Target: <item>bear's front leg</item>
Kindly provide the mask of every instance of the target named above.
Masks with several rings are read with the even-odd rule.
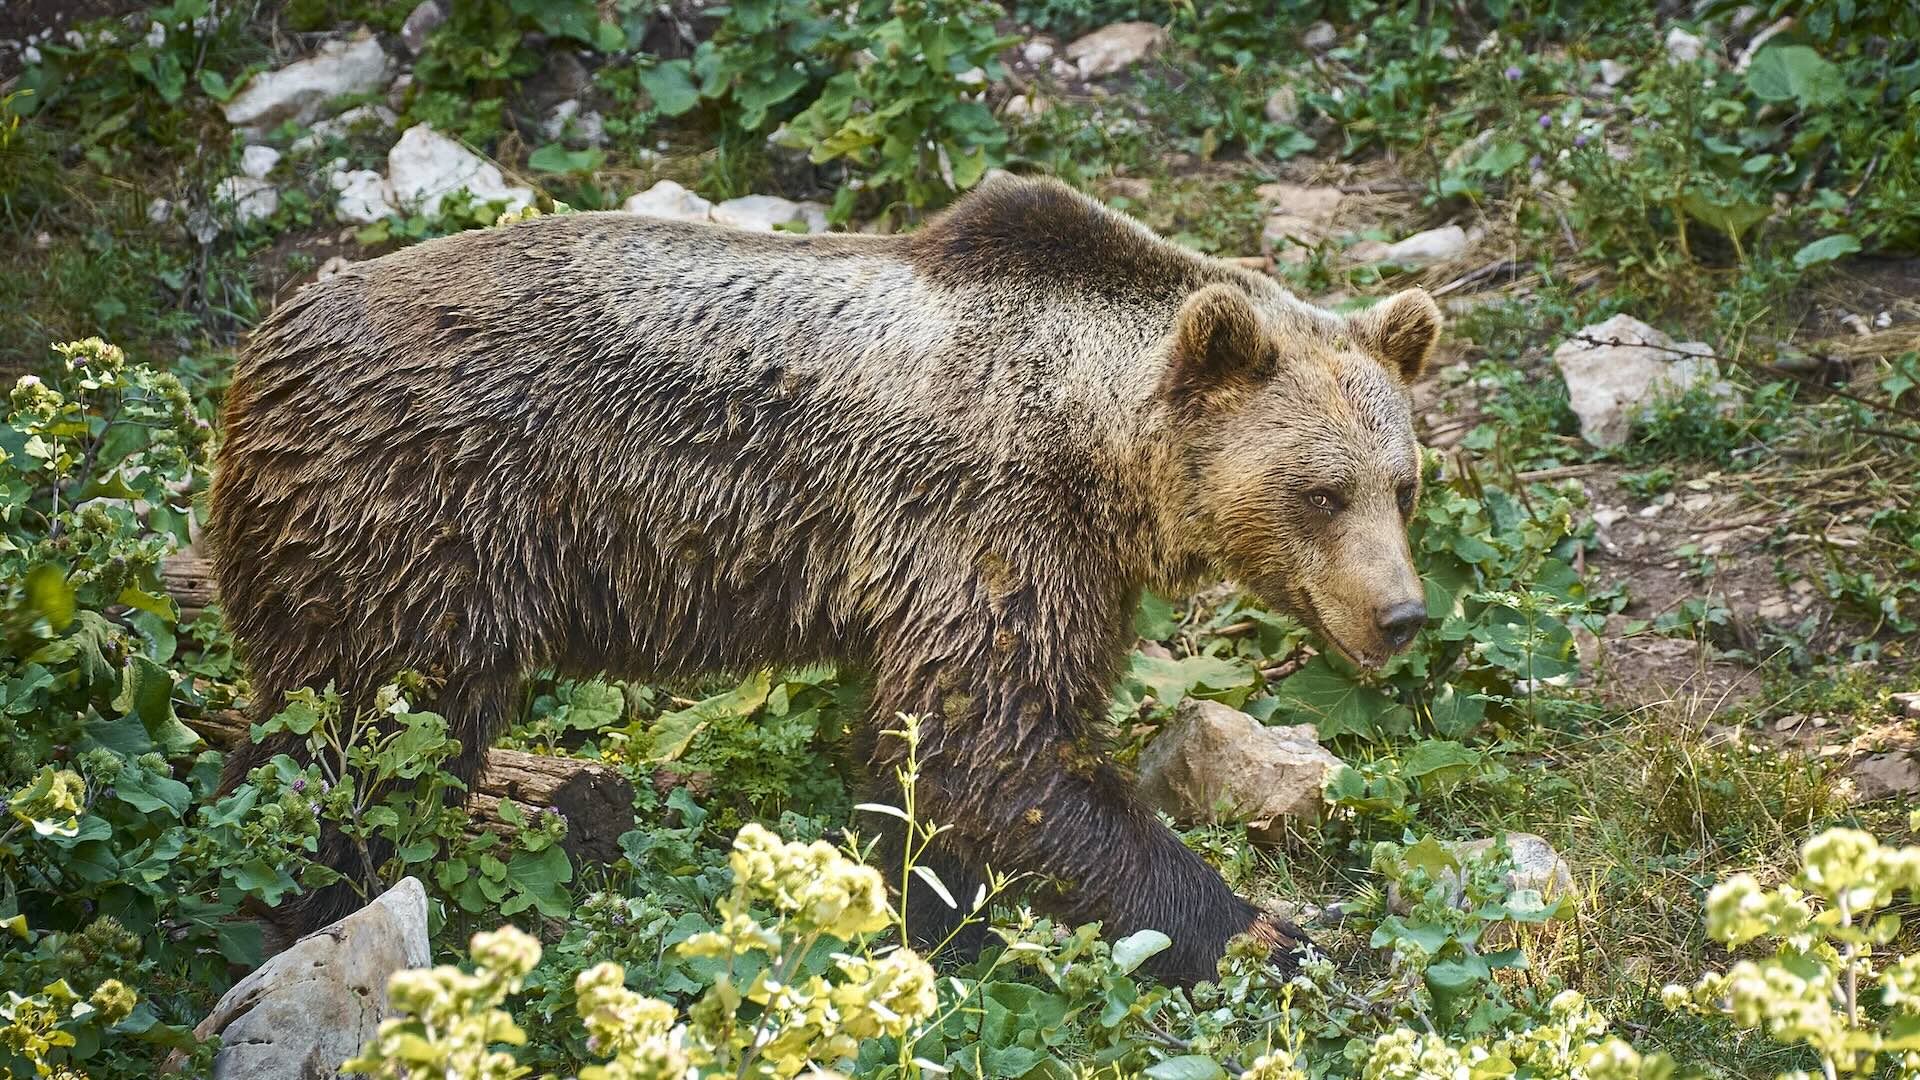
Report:
[[[1061,717],[1060,687],[993,679],[971,693],[960,692],[945,678],[932,694],[901,694],[899,684],[879,686],[876,721],[883,725],[900,711],[921,714],[920,776],[916,796],[924,820],[950,827],[944,857],[999,872],[1028,875],[1027,889],[1037,907],[1071,924],[1098,920],[1110,941],[1145,928],[1164,932],[1173,944],[1146,964],[1149,973],[1165,981],[1184,984],[1213,979],[1230,938],[1249,931],[1269,945],[1276,963],[1290,973],[1307,938],[1291,924],[1266,916],[1232,892],[1220,875],[1137,800],[1129,779]],[[905,747],[883,737],[873,764],[887,776],[900,765]],[[931,919],[915,936],[941,937],[941,913],[916,896],[916,919]]]

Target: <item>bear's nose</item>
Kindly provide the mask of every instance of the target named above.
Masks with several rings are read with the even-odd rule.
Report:
[[[1384,640],[1395,650],[1402,648],[1414,638],[1426,621],[1427,611],[1423,602],[1419,600],[1410,600],[1393,605],[1379,611],[1376,616],[1376,624]]]

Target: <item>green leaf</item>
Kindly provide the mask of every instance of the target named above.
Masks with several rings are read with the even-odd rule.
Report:
[[[1174,706],[1189,695],[1223,702],[1236,708],[1245,703],[1258,681],[1258,674],[1244,661],[1203,655],[1164,660],[1135,652],[1132,658],[1132,677],[1148,688],[1162,705]]]
[[[1437,961],[1429,965],[1425,973],[1426,985],[1434,1001],[1436,1011],[1443,1020],[1449,1022],[1458,1014],[1465,998],[1471,995],[1490,978],[1491,973],[1483,959],[1469,958],[1463,961]]]
[[[1170,602],[1151,592],[1142,592],[1140,605],[1135,614],[1135,633],[1139,638],[1155,641],[1167,640],[1177,632],[1180,611]]]
[[[705,699],[688,708],[661,715],[650,731],[652,740],[645,760],[649,762],[665,762],[677,760],[698,733],[712,721],[725,717],[748,717],[766,703],[771,690],[770,672],[762,670],[732,690]]]
[[[525,897],[541,914],[558,918],[572,914],[572,902],[563,886],[572,880],[573,869],[564,849],[556,844],[537,853],[524,852],[514,856],[507,866],[508,877],[519,895]],[[525,903],[515,905],[510,901],[502,909],[502,914],[512,914],[525,908]]]
[[[1482,760],[1481,754],[1456,742],[1441,740],[1426,740],[1417,745],[1402,758],[1400,769],[1402,775],[1418,780],[1435,791],[1445,791],[1465,779]]]
[[[1814,49],[1803,45],[1774,45],[1764,49],[1754,57],[1746,73],[1747,87],[1755,96],[1768,101],[1794,101],[1804,108],[1834,104],[1844,99],[1847,93],[1846,81],[1840,69],[1820,56]]]
[[[1281,684],[1275,715],[1293,723],[1313,723],[1323,741],[1349,734],[1372,741],[1389,732],[1405,730],[1411,723],[1411,712],[1375,687],[1354,681],[1322,653]]]
[[[135,655],[129,659],[122,675],[121,688],[112,705],[123,714],[138,716],[160,753],[169,757],[175,757],[192,751],[201,744],[200,738],[176,718],[172,698],[175,687],[173,674],[144,655]]]
[[[639,83],[653,101],[654,108],[664,116],[675,117],[685,114],[699,104],[700,92],[692,80],[690,63],[684,59],[657,62],[649,67],[642,68],[635,74]]]
[[[591,173],[605,161],[605,153],[595,147],[574,151],[559,143],[551,143],[541,147],[530,155],[528,161],[529,166],[537,171],[561,174],[576,174]]]
[[[1861,244],[1857,237],[1849,233],[1838,233],[1812,242],[1800,248],[1793,256],[1794,267],[1803,270],[1813,266],[1832,261],[1861,250]]]
[[[26,600],[29,608],[47,620],[49,626],[56,631],[64,630],[73,620],[75,612],[75,594],[64,573],[59,567],[49,564],[41,564],[29,572],[26,581]]]
[[[1145,929],[1134,933],[1114,944],[1112,950],[1112,960],[1123,973],[1132,973],[1144,960],[1172,946],[1171,939],[1159,930]]]
[[[1222,1066],[1210,1056],[1191,1054],[1165,1059],[1146,1068],[1143,1073],[1154,1080],[1223,1080],[1226,1074]]]

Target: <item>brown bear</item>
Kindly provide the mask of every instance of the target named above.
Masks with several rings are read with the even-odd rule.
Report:
[[[577,213],[451,236],[362,263],[305,289],[262,324],[232,375],[210,527],[224,612],[245,650],[255,720],[273,714],[291,689],[335,683],[351,700],[407,667],[445,676],[437,704],[464,746],[455,771],[469,781],[536,670],[652,679],[834,660],[870,675],[872,724],[923,715],[921,808],[951,828],[938,865],[954,895],[969,896],[980,868],[1033,874],[1038,905],[1067,920],[1100,920],[1113,936],[1154,927],[1173,939],[1151,969],[1171,981],[1210,978],[1229,938],[1251,930],[1284,957],[1301,936],[1244,901],[1134,797],[1129,779],[1102,754],[1100,719],[1133,640],[1132,617],[1143,588],[1175,595],[1212,575],[1229,574],[1269,604],[1298,615],[1351,659],[1375,665],[1408,642],[1426,617],[1404,530],[1421,475],[1406,388],[1427,363],[1440,315],[1424,292],[1405,291],[1352,318],[1307,305],[1262,275],[1185,250],[1056,181],[998,179],[907,236],[763,235],[612,213]],[[353,894],[337,885],[309,897],[297,920],[310,927],[342,913]],[[271,740],[234,755],[229,781],[288,746]],[[898,740],[876,739],[872,771],[885,783],[901,753]],[[345,846],[331,840],[324,857],[344,866]]]

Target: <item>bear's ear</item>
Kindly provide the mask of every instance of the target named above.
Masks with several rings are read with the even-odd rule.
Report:
[[[1178,405],[1192,404],[1209,397],[1253,386],[1272,374],[1278,356],[1276,344],[1263,332],[1258,315],[1245,291],[1229,284],[1210,284],[1191,294],[1177,312],[1169,364],[1161,382],[1161,394]]]
[[[1438,306],[1424,290],[1416,288],[1399,292],[1369,309],[1348,318],[1349,330],[1364,349],[1408,385],[1417,381],[1425,368],[1441,328],[1442,316]]]

